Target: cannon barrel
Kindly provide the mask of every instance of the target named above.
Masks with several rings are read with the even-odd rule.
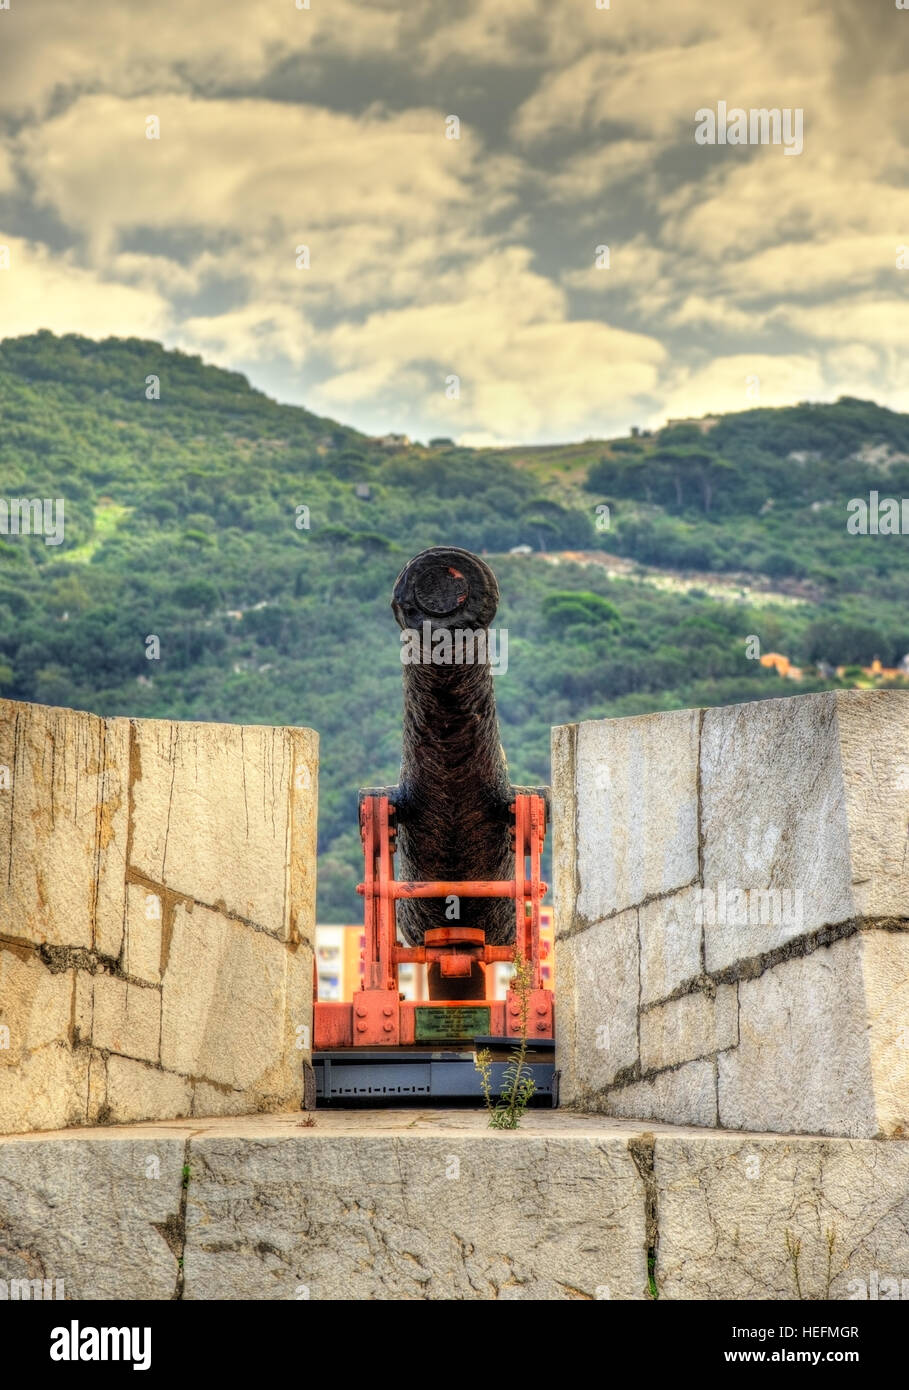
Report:
[[[407,649],[403,643],[403,736],[400,784],[390,793],[398,816],[398,878],[440,880],[507,879],[515,873],[509,807],[514,798],[500,737],[487,641],[500,596],[496,579],[488,565],[466,550],[437,546],[419,553],[403,570],[396,581],[392,609],[402,630],[420,636],[420,651],[427,656],[429,634],[437,634],[435,662],[405,660]],[[457,925],[483,929],[488,944],[508,944],[515,939],[515,905],[509,898],[463,899],[459,903],[459,917],[446,916],[446,900],[418,899],[398,902],[397,923],[407,943],[420,945],[427,929]],[[429,979],[432,996],[441,998],[439,982]],[[452,636],[447,661],[443,630]]]

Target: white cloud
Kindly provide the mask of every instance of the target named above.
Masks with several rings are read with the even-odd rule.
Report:
[[[0,272],[0,323],[4,337],[13,337],[43,328],[59,334],[76,332],[89,337],[124,336],[159,338],[167,335],[171,317],[170,306],[161,294],[112,282],[75,264],[70,256],[55,256],[45,247],[7,236],[0,231],[0,242],[10,247],[10,269]]]

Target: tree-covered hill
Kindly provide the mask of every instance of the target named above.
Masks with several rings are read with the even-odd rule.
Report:
[[[508,668],[496,681],[504,742],[515,782],[546,780],[550,726],[568,720],[791,694],[830,685],[809,667],[819,660],[846,667],[898,660],[909,648],[909,537],[847,534],[846,503],[855,496],[909,494],[909,418],[856,400],[726,416],[708,429],[680,424],[649,436],[540,449],[485,450],[382,442],[256,392],[242,377],[141,339],[93,341],[42,334],[0,342],[0,502],[14,498],[65,499],[64,542],[0,532],[0,693],[15,698],[137,716],[311,725],[322,734],[320,817],[320,916],[352,920],[359,912],[356,789],[396,779],[400,723],[400,642],[388,603],[395,575],[413,552],[445,542],[488,554],[504,596],[496,624],[508,630]],[[806,668],[801,685],[779,679],[755,660],[753,637]],[[612,579],[596,553],[618,554],[648,567]],[[717,583],[682,584],[682,570],[702,571]]]

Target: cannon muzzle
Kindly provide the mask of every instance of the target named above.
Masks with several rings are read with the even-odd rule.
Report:
[[[508,879],[514,874],[510,808],[514,796],[500,739],[489,653],[489,626],[496,613],[500,593],[494,573],[479,557],[457,548],[439,547],[421,552],[405,567],[396,581],[392,606],[397,621],[412,643],[402,642],[404,710],[400,785],[389,792],[397,812],[399,878],[422,880]],[[515,905],[510,898],[464,899],[453,902],[443,899],[400,900],[396,919],[404,939],[411,945],[421,944],[428,929],[457,926],[483,929],[488,944],[506,945],[515,940]],[[430,997],[444,998],[445,983],[430,974]],[[482,997],[482,967],[478,967],[471,991]],[[468,997],[462,980],[451,997]]]

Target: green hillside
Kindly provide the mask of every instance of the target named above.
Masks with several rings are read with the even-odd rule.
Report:
[[[503,736],[515,782],[546,780],[550,725],[568,720],[792,694],[831,685],[809,668],[817,660],[855,668],[877,656],[888,666],[909,651],[909,537],[847,534],[846,502],[870,492],[909,497],[909,418],[857,400],[727,415],[707,431],[682,424],[650,436],[541,449],[480,450],[384,444],[296,407],[278,405],[232,374],[150,342],[39,335],[0,342],[0,498],[65,498],[65,540],[0,534],[0,693],[15,698],[137,716],[311,725],[322,733],[320,911],[322,920],[353,920],[359,913],[356,787],[395,780],[399,753],[401,645],[388,603],[394,578],[409,556],[426,546],[445,542],[488,554],[504,594],[497,625],[509,630],[508,671],[496,679]],[[745,653],[750,636],[806,668],[801,685],[781,680]],[[610,578],[597,552],[624,557],[625,574]],[[566,551],[587,553],[590,563],[550,562]],[[160,660],[147,659],[147,637],[160,640]],[[161,399],[146,398],[149,377],[159,378]]]

